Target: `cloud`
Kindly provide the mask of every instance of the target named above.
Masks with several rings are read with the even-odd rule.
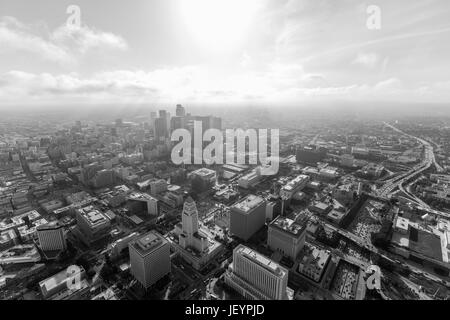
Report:
[[[50,33],[44,28],[26,24],[13,17],[2,17],[0,20],[0,54],[11,53],[13,54],[25,52],[44,60],[55,62],[62,64],[75,63],[82,57],[93,50],[126,50],[128,46],[125,40],[117,35],[91,28],[85,25],[78,28],[70,27],[64,25],[59,27]]]
[[[33,33],[32,29],[16,19],[12,17],[4,17],[0,19],[0,53],[6,53],[27,52],[45,59],[62,63],[68,62],[72,60],[71,54],[66,49],[61,47],[56,43],[51,42],[44,39],[40,36]]]
[[[385,92],[388,90],[395,90],[402,89],[402,83],[399,79],[395,78],[389,78],[391,79],[384,80],[378,83],[374,86],[374,89],[378,91]]]
[[[70,27],[63,25],[51,33],[50,38],[51,42],[55,43],[62,47],[79,52],[80,54],[84,54],[93,49],[111,49],[126,50],[128,46],[124,39],[112,33],[100,31],[86,26],[82,26],[79,28]]]
[[[166,102],[267,102],[288,103],[310,99],[340,99],[361,100],[386,99],[399,100],[407,94],[416,99],[431,99],[438,96],[449,99],[450,86],[449,82],[423,84],[411,93],[398,78],[389,78],[371,85],[367,84],[330,85],[322,75],[305,73],[299,65],[290,66],[275,64],[264,73],[247,73],[235,74],[227,78],[214,78],[206,68],[193,66],[189,67],[159,69],[149,72],[138,70],[120,70],[95,73],[86,77],[76,73],[59,74],[41,73],[37,74],[20,71],[11,71],[0,75],[0,103],[15,104],[51,103],[55,104],[74,103],[133,103]]]
[[[358,53],[357,57],[354,59],[352,63],[355,64],[362,65],[360,66],[366,67],[372,69],[377,65],[379,59],[376,53]]]

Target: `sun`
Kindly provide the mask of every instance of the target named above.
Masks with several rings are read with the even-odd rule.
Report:
[[[182,16],[194,40],[205,49],[211,51],[220,52],[232,50],[243,43],[248,32],[257,10],[257,0],[181,0],[180,8]]]

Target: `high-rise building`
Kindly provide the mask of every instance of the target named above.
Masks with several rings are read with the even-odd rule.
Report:
[[[245,241],[246,241],[265,225],[266,213],[266,203],[263,198],[255,195],[249,195],[242,200],[231,207],[230,216],[230,230],[231,234]]]
[[[162,179],[152,179],[149,184],[150,190],[151,195],[155,196],[156,195],[167,190],[167,188],[168,184],[166,180]]]
[[[151,113],[150,111],[150,123],[149,123],[151,131],[154,133],[155,125],[155,121],[157,117],[157,112],[152,111]]]
[[[96,162],[85,165],[81,170],[80,175],[80,179],[83,184],[88,185],[91,183],[91,179],[93,179],[97,172],[103,169],[103,166]]]
[[[166,119],[167,117],[167,111],[165,110],[159,110],[159,117],[162,118]]]
[[[281,212],[281,204],[282,200],[278,197],[271,196],[271,197],[266,198],[266,221],[272,222]]]
[[[210,128],[219,129],[217,130],[222,130],[222,119],[219,117],[210,117]]]
[[[96,241],[104,238],[108,235],[111,228],[111,222],[109,218],[103,213],[97,210],[93,206],[90,206],[78,209],[77,210],[76,218],[77,220],[77,226],[79,230],[80,239],[86,244],[89,245]]]
[[[176,117],[172,117],[170,121],[170,128],[171,132],[175,131],[173,130],[185,128],[185,117],[177,116]]]
[[[113,170],[105,169],[97,172],[96,173],[94,177],[92,179],[92,185],[96,188],[102,188],[106,187],[111,186],[114,182],[115,175]]]
[[[190,196],[184,203],[181,224],[177,224],[173,232],[178,238],[178,242],[173,242],[173,247],[183,258],[186,261],[196,269],[200,269],[210,261],[210,259],[218,253],[222,247],[221,244],[214,240],[210,234],[200,227],[198,219],[198,213],[196,205],[193,199]]]
[[[181,104],[177,104],[176,109],[176,116],[179,117],[185,117],[186,115],[186,111],[184,107]]]
[[[188,177],[191,183],[191,187],[193,191],[197,193],[201,193],[212,189],[214,186],[216,182],[217,174],[216,176],[216,171],[209,169],[205,168],[201,168],[192,172],[188,175]]]
[[[284,255],[291,258],[294,261],[300,251],[303,247],[305,242],[306,232],[306,225],[302,225],[292,220],[285,217],[280,216],[270,223],[268,230],[268,247],[275,251],[280,251]]]
[[[159,211],[158,200],[150,195],[145,193],[137,192],[133,192],[128,196],[127,200],[132,204],[129,206],[134,208],[133,212],[134,211],[138,211],[135,213],[141,212],[145,212],[151,215],[155,216],[159,215]]]
[[[187,126],[193,128],[193,121],[197,121],[201,122],[202,126],[202,132],[204,132],[209,129],[213,129],[211,128],[222,130],[222,120],[220,117],[208,116],[194,116],[192,117],[188,117]]]
[[[63,226],[56,221],[44,225],[40,225],[36,228],[37,234],[39,240],[40,248],[44,251],[61,251],[66,250],[67,246],[66,242],[66,238]]]
[[[210,116],[194,116],[194,121],[198,121],[201,122],[202,126],[202,131],[203,133],[211,127],[211,123]]]
[[[166,275],[171,272],[170,249],[170,245],[162,236],[155,232],[149,232],[136,240],[129,243],[129,249],[131,269],[131,273],[142,286],[146,289],[151,286]]]
[[[185,249],[191,247],[196,250],[201,252],[205,250],[208,241],[207,237],[199,233],[198,224],[198,213],[196,205],[193,199],[189,197],[184,204],[182,215],[182,231],[179,237],[179,245]]]
[[[154,134],[156,141],[161,142],[165,141],[168,137],[168,130],[167,119],[163,117],[161,117],[155,119],[155,123]]]
[[[245,298],[257,300],[281,300],[292,299],[292,290],[287,287],[288,277],[288,270],[261,254],[243,245],[240,245],[233,250],[233,261],[229,268],[225,274],[225,283],[234,289]]]

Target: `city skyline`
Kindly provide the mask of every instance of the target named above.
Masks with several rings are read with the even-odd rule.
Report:
[[[328,0],[314,1],[292,1],[256,0],[240,1],[202,0],[136,1],[131,4],[107,1],[42,1],[38,3],[6,0],[0,3],[0,106],[89,105],[116,103],[127,105],[144,104],[242,104],[288,105],[336,101],[373,101],[449,103],[450,99],[449,63],[450,44],[445,40],[450,33],[450,25],[447,21],[450,7],[444,0],[414,1],[338,2]],[[380,29],[371,30],[367,25],[373,15],[369,8],[373,4],[380,9]],[[67,25],[74,12],[71,4],[80,8],[80,28],[71,29]]]
[[[0,0],[0,300],[138,300],[147,312],[190,317],[266,317],[286,307],[305,313],[309,300],[328,301],[450,300],[450,29],[448,0],[338,0],[135,0],[131,2],[98,0]],[[129,316],[131,308],[120,308]]]

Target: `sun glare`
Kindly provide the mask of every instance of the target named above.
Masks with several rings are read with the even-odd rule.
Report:
[[[181,11],[184,19],[195,41],[205,49],[217,52],[222,52],[232,50],[238,46],[244,41],[257,9],[257,5],[256,0],[181,0]]]

